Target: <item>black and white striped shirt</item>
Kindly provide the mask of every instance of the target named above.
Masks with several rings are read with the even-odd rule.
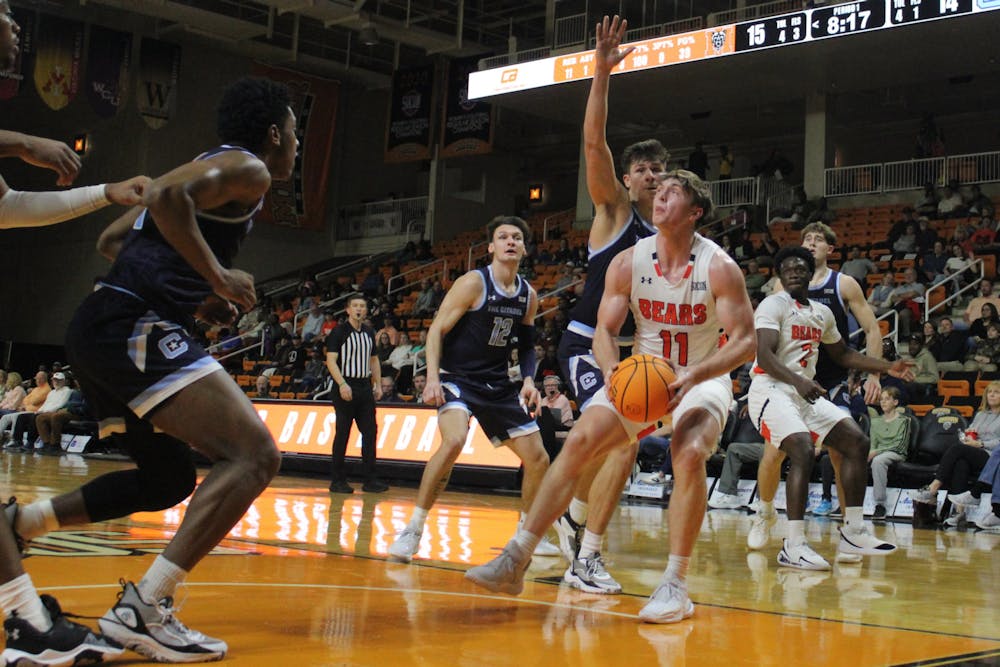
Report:
[[[333,330],[326,339],[326,348],[328,353],[336,353],[338,357],[337,361],[339,369],[345,379],[369,379],[371,375],[371,359],[374,348],[374,330],[370,327],[363,324],[360,330],[356,330],[349,322],[344,322]]]

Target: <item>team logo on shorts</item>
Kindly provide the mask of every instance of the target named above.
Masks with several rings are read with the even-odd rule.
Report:
[[[596,373],[591,371],[584,374],[579,378],[579,382],[582,389],[588,390],[594,387],[598,384],[598,378]]]
[[[158,346],[163,355],[168,359],[175,359],[188,351],[188,345],[178,333],[171,333],[159,341]]]
[[[715,54],[717,55],[721,53],[726,41],[726,34],[724,30],[712,31],[711,37],[711,41]]]

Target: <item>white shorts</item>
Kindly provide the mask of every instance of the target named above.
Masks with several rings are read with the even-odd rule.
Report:
[[[748,409],[751,420],[764,439],[775,447],[779,447],[786,437],[796,433],[809,433],[814,443],[821,444],[836,424],[851,417],[823,396],[811,404],[801,397],[791,385],[778,381],[766,375],[757,375],[753,378],[748,394]]]
[[[697,385],[686,394],[672,413],[657,421],[645,422],[634,422],[621,415],[610,401],[605,390],[598,391],[590,401],[590,405],[600,405],[612,410],[619,420],[632,443],[658,428],[661,423],[677,422],[688,411],[695,408],[701,408],[707,410],[717,422],[720,430],[724,427],[733,398],[731,378],[727,375],[710,379]]]

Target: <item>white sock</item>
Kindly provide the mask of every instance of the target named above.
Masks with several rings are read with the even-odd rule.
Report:
[[[568,508],[571,519],[578,525],[585,525],[588,517],[588,504],[585,502],[573,497]]]
[[[60,525],[55,513],[51,500],[42,500],[21,507],[17,516],[15,530],[26,540],[31,540],[58,529]]]
[[[0,606],[7,617],[15,614],[29,623],[41,632],[45,632],[52,628],[52,622],[37,593],[28,574],[23,574],[8,582],[0,585]]]
[[[514,542],[523,549],[525,553],[529,555],[533,554],[538,545],[541,540],[541,537],[529,532],[522,528],[519,528],[513,539]]]
[[[599,535],[592,532],[588,529],[585,529],[579,550],[579,558],[589,557],[601,551],[603,540],[603,535]]]
[[[758,500],[758,514],[768,516],[774,514],[775,512],[773,505],[773,501]]]
[[[797,546],[805,543],[804,528],[804,520],[790,520],[788,523],[788,534],[787,541],[790,546]]]
[[[427,519],[429,510],[418,507],[415,506],[409,522],[407,528],[419,533],[422,533],[425,524]]]
[[[845,527],[854,532],[860,531],[863,527],[863,507],[846,507],[844,513]]]
[[[142,599],[147,602],[153,603],[167,597],[173,597],[177,587],[184,582],[188,573],[159,554],[136,587]]]
[[[690,559],[690,557],[683,557],[670,554],[668,561],[668,565],[665,570],[662,578],[664,582],[675,580],[682,582],[686,581],[686,576]]]

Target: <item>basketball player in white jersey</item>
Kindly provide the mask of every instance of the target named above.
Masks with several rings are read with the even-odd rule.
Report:
[[[709,187],[690,171],[676,170],[666,174],[654,200],[653,221],[658,234],[638,241],[634,247],[620,252],[609,268],[594,337],[594,356],[607,379],[619,362],[615,337],[630,310],[636,321],[634,353],[655,354],[669,360],[677,372],[669,408],[673,421],[672,458],[676,481],[669,509],[670,557],[661,582],[638,617],[652,623],[674,623],[690,617],[695,609],[687,593],[686,575],[689,559],[704,517],[707,495],[705,462],[715,448],[733,396],[729,372],[752,358],[755,347],[752,310],[740,268],[714,243],[693,232],[700,219],[710,215],[713,207]],[[546,475],[523,527],[492,562],[470,569],[465,577],[493,591],[517,594],[523,589],[523,579],[532,551],[547,527],[569,504],[574,483],[589,463],[614,448],[625,446],[656,426],[656,422],[638,423],[626,420],[612,405],[605,391],[594,396],[592,408],[583,413]]]
[[[868,440],[854,420],[828,400],[824,388],[814,380],[819,347],[823,346],[834,361],[841,366],[877,373],[886,372],[899,378],[913,377],[908,363],[901,360],[891,363],[866,356],[848,347],[838,331],[833,313],[827,306],[808,298],[809,277],[814,273],[815,264],[811,253],[805,247],[791,247],[778,252],[774,262],[784,288],[762,301],[754,316],[757,336],[757,355],[748,401],[749,415],[765,440],[779,451],[778,462],[786,456],[792,460],[786,483],[787,494],[788,535],[778,556],[778,565],[809,570],[830,570],[830,564],[811,548],[804,536],[804,515],[807,502],[808,484],[814,461],[814,444],[824,444],[841,454],[846,525],[841,531],[839,552],[847,555],[840,560],[856,560],[861,554],[884,555],[895,550],[895,546],[875,538],[863,523],[862,504],[867,476]],[[765,546],[748,540],[751,549]],[[773,494],[764,501],[769,505],[773,500]]]

